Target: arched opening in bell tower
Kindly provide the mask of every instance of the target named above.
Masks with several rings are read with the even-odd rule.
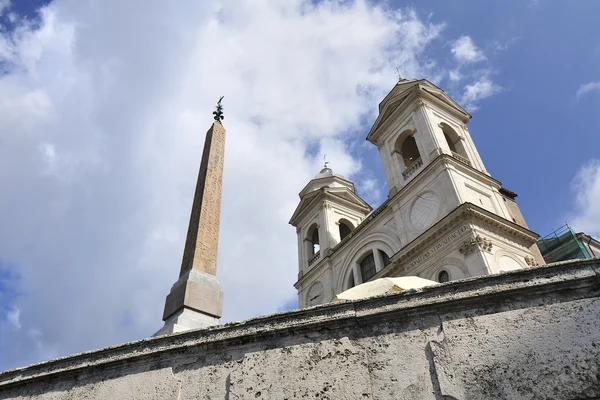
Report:
[[[401,155],[404,165],[408,168],[413,164],[420,159],[420,154],[417,145],[416,140],[412,134],[402,140],[402,135],[396,143],[396,151]]]
[[[401,133],[396,140],[394,147],[395,152],[399,158],[400,163],[404,165],[405,168],[402,174],[405,180],[414,175],[420,168],[423,164],[416,140],[413,134],[415,132],[409,129]]]
[[[342,218],[339,222],[339,226],[340,240],[342,240],[351,233],[354,228],[352,224],[347,220]]]
[[[442,130],[448,146],[451,152],[453,157],[466,164],[471,166],[471,163],[467,154],[466,150],[460,137],[456,131],[446,123],[441,123],[440,126]]]
[[[318,253],[320,249],[319,236],[318,228],[317,224],[313,224],[308,231],[307,240],[307,248],[309,257],[314,255]]]

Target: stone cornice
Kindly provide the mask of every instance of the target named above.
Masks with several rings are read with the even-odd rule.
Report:
[[[355,201],[351,201],[340,194],[344,192],[329,191],[325,191],[326,198],[331,202],[344,204],[350,208],[358,209],[362,211],[369,212],[373,209],[370,205],[359,196],[356,193],[350,192],[351,196],[355,197]]]
[[[508,189],[504,187],[500,187],[499,190],[499,192],[505,196],[506,196],[513,200],[517,197],[518,197],[518,194],[514,192],[513,192]]]
[[[532,244],[536,243],[540,235],[513,222],[499,216],[471,203],[465,203],[471,205],[473,208],[469,212],[474,218],[485,222],[490,225]]]
[[[303,198],[290,219],[289,223],[293,226],[298,226],[302,225],[300,221],[306,216],[308,212],[314,210],[313,205],[316,203],[322,204],[321,201],[328,203],[340,204],[352,209],[366,213],[367,213],[373,209],[370,205],[354,192],[340,188],[323,187],[311,193]],[[346,193],[355,198],[355,202],[340,195],[341,193]]]
[[[390,264],[375,275],[372,279],[397,273],[404,269],[404,263],[411,260],[429,247],[433,243],[447,234],[453,229],[463,224],[478,220],[486,223],[523,240],[530,244],[534,244],[539,236],[537,233],[531,231],[471,203],[463,203],[435,224],[405,246],[390,258]]]
[[[260,317],[210,328],[145,339],[61,358],[46,362],[0,373],[0,392],[10,387],[29,384],[41,380],[64,379],[76,380],[82,374],[104,373],[114,367],[135,369],[133,365],[145,365],[169,357],[183,357],[187,354],[204,354],[218,351],[224,346],[251,343],[261,340],[297,336],[323,329],[337,329],[377,323],[390,318],[399,319],[408,319],[453,312],[457,310],[475,312],[483,314],[529,307],[533,303],[552,297],[552,302],[569,301],[597,296],[600,283],[600,260],[595,259],[584,261],[574,261],[451,282],[424,288],[360,300],[334,303]]]
[[[427,88],[422,88],[421,93],[424,99],[429,100],[433,104],[443,110],[455,116],[465,124],[471,119],[471,115],[467,112],[441,89],[439,89],[439,95],[445,97],[445,99],[440,99],[437,95]],[[449,100],[451,104],[447,104]]]
[[[305,281],[309,281],[309,282],[313,280],[312,276],[323,272],[323,270],[327,267],[330,260],[330,255],[329,254],[321,256],[319,261],[314,264],[309,266],[309,269],[305,273],[298,277],[297,282],[294,283],[294,287],[299,290],[301,286]]]

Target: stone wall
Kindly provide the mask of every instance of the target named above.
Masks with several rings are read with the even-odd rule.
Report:
[[[64,358],[0,374],[0,399],[293,399],[298,398],[345,399],[600,399],[600,261],[590,260],[516,271],[504,274],[469,279],[428,288],[354,302],[337,303],[283,313],[201,330],[148,339]]]

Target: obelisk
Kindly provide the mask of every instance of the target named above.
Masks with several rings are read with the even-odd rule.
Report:
[[[216,279],[217,258],[224,157],[225,130],[222,124],[223,116],[221,98],[217,104],[217,110],[213,112],[215,120],[206,135],[183,256],[179,278],[172,287],[166,299],[163,317],[165,324],[154,336],[207,327],[218,324],[218,320],[222,314],[222,295],[220,283]]]

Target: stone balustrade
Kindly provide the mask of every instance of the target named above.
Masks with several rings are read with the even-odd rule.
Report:
[[[452,157],[465,164],[469,166],[471,166],[471,162],[465,157],[462,156],[455,152],[452,152]]]
[[[308,260],[308,264],[309,266],[311,265],[320,258],[320,251],[318,251]]]
[[[405,180],[411,177],[418,170],[423,166],[423,162],[421,158],[420,157],[416,160],[406,168],[406,170],[402,172],[402,174]]]

